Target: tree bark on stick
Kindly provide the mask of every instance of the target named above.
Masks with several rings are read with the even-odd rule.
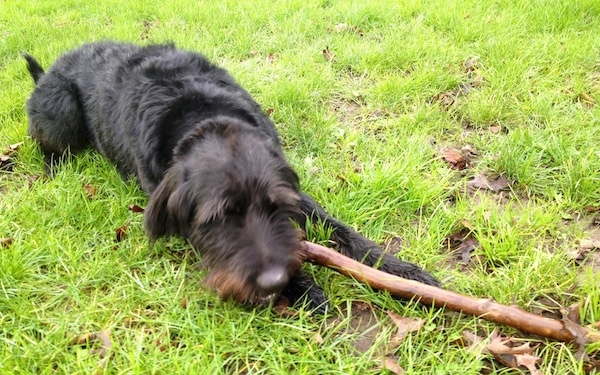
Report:
[[[600,333],[572,322],[546,318],[525,311],[515,306],[502,305],[490,299],[482,299],[466,296],[461,294],[385,273],[360,263],[333,250],[307,241],[307,260],[312,263],[327,267],[378,290],[385,290],[398,297],[417,300],[423,304],[450,309],[479,317],[483,319],[513,327],[521,331],[564,342],[595,342],[600,341]]]

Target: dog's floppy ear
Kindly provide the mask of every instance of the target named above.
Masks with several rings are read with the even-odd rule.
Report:
[[[161,237],[170,236],[177,233],[176,223],[169,210],[169,199],[176,188],[178,184],[176,173],[173,169],[169,169],[162,180],[150,196],[148,205],[145,211],[145,227],[152,241]]]
[[[176,168],[171,168],[167,172],[161,182],[151,195],[149,201],[145,216],[145,225],[148,233],[152,240],[162,237],[166,237],[176,235],[186,236],[194,213],[196,204],[191,185],[188,181],[185,181]]]

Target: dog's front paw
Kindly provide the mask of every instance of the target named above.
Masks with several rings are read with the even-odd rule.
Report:
[[[327,296],[323,290],[312,278],[302,271],[292,278],[288,284],[283,290],[281,294],[288,299],[291,306],[299,306],[303,304],[314,313],[321,314],[326,314],[329,309],[329,304]]]

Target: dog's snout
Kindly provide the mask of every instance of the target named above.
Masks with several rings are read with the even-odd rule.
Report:
[[[259,287],[264,295],[268,295],[277,292],[285,287],[289,281],[289,278],[286,271],[283,267],[274,267],[266,270],[259,275],[256,281],[257,286]]]

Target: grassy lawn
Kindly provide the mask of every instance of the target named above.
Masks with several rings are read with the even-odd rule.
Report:
[[[146,206],[146,198],[134,182],[123,182],[113,167],[94,152],[86,152],[58,169],[53,180],[44,175],[41,152],[27,136],[25,102],[33,87],[20,54],[26,50],[47,67],[63,52],[90,40],[112,39],[142,43],[172,41],[182,48],[200,51],[227,69],[266,108],[279,129],[289,159],[301,177],[302,187],[336,216],[398,255],[431,270],[449,289],[477,297],[487,297],[556,319],[570,306],[580,314],[581,324],[599,327],[600,307],[600,4],[597,0],[441,1],[378,0],[374,1],[180,1],[0,1],[0,345],[0,374],[358,374],[381,373],[384,356],[411,374],[521,373],[496,360],[481,346],[465,346],[465,331],[487,339],[495,328],[504,336],[536,344],[537,367],[543,374],[578,374],[600,369],[600,343],[586,345],[587,359],[576,345],[547,341],[471,317],[391,299],[330,271],[306,265],[330,295],[333,312],[325,318],[301,309],[294,314],[248,309],[220,300],[203,285],[204,270],[185,242],[171,239],[150,247],[142,226],[142,215],[129,210],[130,205]],[[397,329],[387,311],[425,320],[422,328],[394,344]],[[117,228],[127,229],[123,240],[115,242]],[[316,229],[310,239],[323,242],[325,236]],[[86,346],[84,334],[96,334]],[[11,152],[10,144],[24,143]],[[104,357],[97,349],[109,349]]]

